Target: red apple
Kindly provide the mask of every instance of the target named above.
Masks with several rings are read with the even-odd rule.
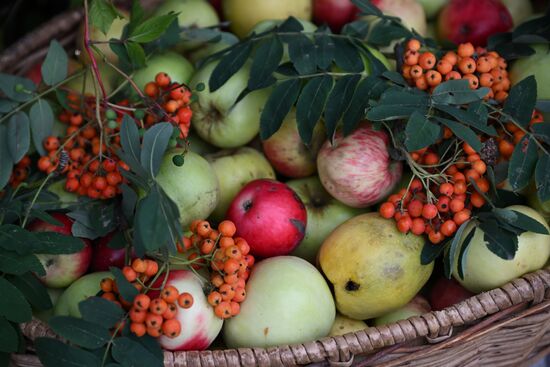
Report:
[[[222,4],[222,0],[209,0],[210,3],[214,8],[218,14],[221,20],[223,17]]]
[[[364,122],[352,133],[344,138],[341,132],[336,133],[333,145],[327,140],[318,153],[317,160],[318,174],[324,187],[333,197],[349,206],[357,208],[365,208],[378,202],[388,195],[399,181],[402,173],[402,166],[401,162],[394,161],[390,158],[388,150],[389,138],[386,132],[373,130],[370,123]]]
[[[33,81],[37,86],[41,83],[42,79],[42,75],[41,70],[42,63],[40,62],[35,64],[29,69],[25,75],[25,77]]]
[[[429,301],[433,310],[441,310],[453,305],[473,296],[475,294],[467,290],[454,279],[448,279],[445,277],[441,277],[434,284],[429,294]]]
[[[476,46],[486,46],[488,37],[494,34],[509,31],[513,26],[513,18],[505,5],[500,0],[451,0],[441,11],[438,18],[438,35],[440,39],[450,41],[456,44],[470,42]]]
[[[304,238],[307,219],[306,209],[302,201],[294,191],[286,184],[271,179],[257,179],[244,186],[231,203],[227,215],[227,219],[232,220],[237,228],[236,235],[246,239],[251,249],[252,254],[259,257],[269,257],[289,254]]]
[[[84,248],[79,252],[72,254],[55,255],[47,254],[38,254],[37,256],[46,270],[46,275],[41,279],[48,288],[62,288],[66,287],[86,273],[89,267],[92,256],[92,248],[89,240],[83,238]],[[53,213],[52,216],[63,225],[57,226],[40,220],[36,220],[29,225],[28,230],[35,232],[55,232],[63,235],[72,236],[71,232],[73,220],[64,214],[58,213]]]
[[[94,242],[93,253],[91,265],[91,271],[95,272],[104,271],[109,271],[110,266],[121,268],[126,265],[125,261],[126,249],[124,248],[117,249],[109,247],[109,244],[116,233],[117,232],[112,232]]]
[[[314,0],[313,5],[313,18],[315,23],[319,25],[325,23],[335,32],[339,32],[344,25],[354,20],[358,12],[358,8],[349,0]]]
[[[163,349],[171,351],[179,351],[202,350],[207,349],[219,333],[223,325],[223,320],[219,318],[215,315],[213,307],[209,304],[203,290],[203,284],[199,277],[189,270],[174,270],[169,273],[166,284],[175,287],[179,293],[189,292],[193,297],[193,304],[189,309],[184,309],[178,306],[177,319],[181,325],[181,334],[173,339],[166,336],[160,336],[159,342]],[[156,285],[161,285],[165,278],[161,276]],[[148,294],[153,298],[158,296],[158,291]]]

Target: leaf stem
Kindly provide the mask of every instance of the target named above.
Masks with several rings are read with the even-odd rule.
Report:
[[[54,170],[44,179],[34,196],[30,204],[27,208],[26,210],[24,219],[21,225],[22,228],[25,228],[26,225],[32,208],[34,205],[45,185],[49,180],[52,177],[56,174]]]
[[[84,27],[85,25],[84,34],[84,47],[87,54],[91,62],[93,74],[98,83],[102,93],[104,99],[107,100],[107,95],[98,67],[97,62],[94,55],[92,49],[91,51],[90,45],[92,45],[90,38],[89,20],[88,1],[84,0]]]

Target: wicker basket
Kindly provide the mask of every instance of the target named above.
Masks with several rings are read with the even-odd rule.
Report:
[[[407,366],[492,366],[528,366],[550,353],[550,267],[519,278],[504,286],[478,295],[444,310],[432,312],[385,326],[371,327],[361,331],[340,336],[327,338],[302,344],[269,348],[249,348],[184,352],[165,352],[165,367],[202,366],[292,366],[296,365],[327,366],[378,366],[382,367]],[[0,54],[0,72],[23,74],[37,61],[44,57],[50,40],[55,38],[68,48],[74,45],[76,30],[83,17],[82,11],[73,10],[56,17]],[[42,321],[34,320],[21,326],[23,334],[30,341],[28,354],[14,354],[11,359],[14,366],[27,367],[42,366],[32,349],[32,341],[39,336],[56,336]],[[145,1],[149,6],[157,0]]]

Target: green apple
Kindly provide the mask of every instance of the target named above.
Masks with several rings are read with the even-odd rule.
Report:
[[[512,85],[515,85],[525,78],[532,75],[534,76],[537,82],[537,98],[540,99],[550,100],[550,80],[548,70],[548,66],[550,63],[550,44],[538,44],[536,45],[530,45],[535,49],[535,54],[521,59],[515,62],[510,70],[509,75]]]
[[[534,183],[530,184],[525,192],[526,196],[528,205],[534,209],[542,215],[545,219],[547,223],[550,222],[550,199],[542,203],[538,196],[536,187]]]
[[[326,237],[338,226],[347,220],[365,211],[363,210],[350,207],[340,202],[334,198],[325,190],[317,176],[313,176],[307,178],[291,180],[286,182],[296,193],[300,198],[306,207],[307,215],[307,222],[305,235],[303,240],[291,254],[305,259],[312,263],[315,263],[318,251]]]
[[[329,336],[336,336],[354,332],[366,329],[368,326],[364,321],[352,319],[337,312],[334,322],[329,333]]]
[[[76,194],[66,191],[65,188],[66,178],[61,180],[57,181],[48,186],[47,191],[48,191],[58,196],[59,200],[59,208],[66,208],[74,204],[78,203],[78,197]]]
[[[522,23],[530,17],[533,13],[533,6],[531,1],[523,0],[501,0],[503,4],[507,7],[512,17],[514,26],[516,26]]]
[[[236,104],[236,100],[240,93],[246,88],[248,82],[250,63],[246,64],[221,87],[214,92],[210,91],[208,82],[213,71],[217,64],[213,62],[208,64],[196,73],[190,83],[191,87],[195,91],[198,84],[204,84],[205,89],[196,93],[197,99],[191,106],[193,111],[192,126],[201,138],[213,145],[222,148],[235,148],[247,144],[258,134],[260,126],[260,115],[269,95],[270,89],[262,89],[250,93]]]
[[[373,325],[378,326],[385,325],[409,318],[415,316],[419,316],[426,313],[431,311],[431,307],[428,301],[424,297],[417,295],[408,303],[402,307],[396,310],[386,314],[378,317],[373,320]]]
[[[256,179],[265,178],[275,179],[275,172],[268,161],[263,154],[255,149],[248,147],[241,147],[241,148],[229,150],[224,150],[205,156],[215,171],[220,187],[219,202],[212,214],[211,217],[215,222],[219,222],[223,220],[231,202],[240,190],[249,182]]]
[[[306,20],[311,20],[312,14],[312,0],[264,0],[260,1],[256,0],[224,0],[222,6],[225,19],[229,21],[231,31],[241,38],[244,38],[255,25],[261,21],[271,19],[279,20],[288,18],[290,16]]]
[[[331,292],[324,278],[315,267],[306,261],[297,257],[289,256],[277,256],[260,261],[254,266],[246,286],[247,297],[241,304],[240,313],[236,316],[226,320],[224,324],[223,333],[224,339],[228,347],[232,348],[245,347],[267,347],[308,342],[327,336],[335,319],[335,307]]]
[[[426,15],[427,19],[433,19],[439,12],[443,6],[447,4],[449,0],[417,0],[422,6]],[[518,2],[518,0],[514,0],[512,1]],[[526,1],[519,1],[522,2],[528,2]]]
[[[190,130],[188,137],[189,145],[189,150],[198,154],[199,155],[204,156],[204,155],[217,152],[220,149],[216,147],[203,140],[194,130]]]
[[[94,77],[90,68],[82,75],[71,80],[65,84],[65,87],[79,94],[83,93],[84,95],[95,96],[96,92],[94,84]],[[120,75],[111,67],[104,63],[98,60],[97,66],[106,92],[108,95],[116,88],[117,84],[120,79]],[[83,65],[75,60],[69,60],[69,70],[71,74],[82,69]]]
[[[453,275],[458,282],[469,291],[476,293],[500,287],[508,282],[525,274],[542,268],[550,258],[550,235],[540,234],[528,231],[518,236],[518,249],[513,260],[504,260],[490,251],[484,238],[484,232],[478,227],[478,223],[474,220],[467,225],[459,244],[460,248],[464,240],[471,230],[475,231],[470,243],[465,253],[464,280],[458,276],[458,259],[453,266]],[[544,225],[550,232],[550,228],[542,215],[530,207],[519,205],[514,205],[506,208],[526,215]]]
[[[209,42],[205,43],[198,48],[192,51],[187,55],[189,60],[196,65],[200,61],[215,53],[223,50],[230,46],[235,44],[240,41],[234,34],[227,32],[222,32],[221,37],[218,41],[213,43]]]
[[[166,153],[162,161],[159,172],[155,179],[165,192],[174,202],[177,206],[179,211],[181,224],[185,229],[193,220],[207,218],[215,208],[218,203],[220,193],[218,181],[215,172],[207,160],[195,153],[190,151],[185,154],[184,159],[184,164],[179,167],[173,163],[173,157],[182,154],[184,150],[181,148],[177,148]]]
[[[167,0],[158,7],[155,12],[155,15],[163,15],[171,12],[178,13],[177,20],[180,28],[204,28],[218,25],[220,23],[219,18],[215,10],[209,2],[204,0]],[[198,47],[203,43],[201,42],[183,39],[176,47],[180,50],[190,50]]]
[[[384,14],[392,16],[399,17],[404,25],[410,29],[413,29],[421,35],[425,35],[427,26],[426,15],[423,6],[416,0],[379,0],[374,3]],[[371,22],[380,20],[371,16],[366,16],[365,19]]]
[[[155,76],[160,72],[166,72],[170,77],[173,82],[188,84],[194,72],[194,66],[184,57],[177,53],[169,51],[161,54],[157,54],[151,57],[146,63],[146,67],[143,68],[136,71],[133,80],[142,91],[146,84],[155,80]]]
[[[68,316],[79,317],[81,316],[78,304],[82,301],[97,294],[101,290],[100,285],[101,280],[105,278],[113,278],[112,272],[97,272],[95,273],[91,273],[83,276],[71,284],[59,297],[54,308],[54,315],[59,316]]]
[[[118,63],[118,56],[112,51],[108,42],[112,39],[116,39],[118,40],[122,39],[124,28],[129,22],[129,18],[128,13],[119,9],[119,12],[124,16],[121,18],[115,18],[106,34],[104,34],[100,29],[90,25],[90,39],[96,42],[95,47],[100,51],[102,55],[98,54],[95,50],[92,51],[97,61],[101,60],[103,56],[109,61],[113,63]],[[79,31],[79,35],[77,39],[80,52],[80,57],[83,62],[88,63],[90,62],[89,56],[85,50],[84,45],[84,23],[83,21]]]
[[[38,319],[44,322],[48,322],[48,321],[54,314],[54,308],[65,289],[55,288],[46,288],[47,292],[54,307],[46,310],[37,310],[33,309],[33,316]]]

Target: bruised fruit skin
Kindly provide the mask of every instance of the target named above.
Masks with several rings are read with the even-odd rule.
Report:
[[[494,34],[505,32],[509,30],[513,27],[513,20],[511,15],[507,8],[498,0],[451,0],[442,10],[438,17],[438,35],[441,40],[447,40],[457,44],[470,42],[475,46],[485,46],[489,37]]]
[[[259,179],[250,182],[239,192],[230,205],[227,214],[227,218],[235,223],[237,229],[236,236],[242,237],[247,241],[254,256],[269,257],[289,254],[304,238],[307,221],[307,213],[304,204],[295,192],[286,184],[271,179]]]
[[[420,256],[425,240],[422,236],[400,233],[392,221],[384,219],[377,213],[367,213],[353,218],[340,225],[326,238],[319,252],[319,263],[322,271],[333,285],[338,311],[349,317],[360,320],[374,318],[393,311],[407,304],[418,292],[430,277],[433,269],[433,262],[427,265],[420,264]]]

